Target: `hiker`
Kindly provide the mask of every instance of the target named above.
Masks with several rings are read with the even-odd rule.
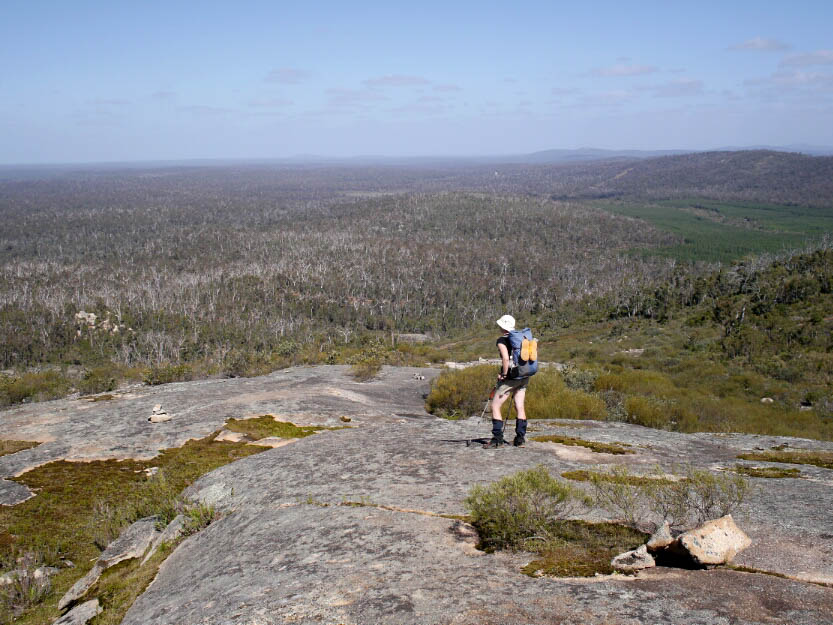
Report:
[[[491,448],[500,448],[504,443],[503,433],[504,425],[501,410],[503,404],[510,395],[514,395],[514,401],[517,411],[515,434],[513,445],[519,447],[524,445],[527,425],[524,403],[525,395],[529,380],[529,376],[517,377],[517,369],[512,370],[513,358],[513,347],[509,334],[515,332],[515,318],[507,314],[497,320],[497,325],[504,331],[496,343],[501,359],[501,368],[494,397],[491,402],[492,418],[492,440],[485,446]]]

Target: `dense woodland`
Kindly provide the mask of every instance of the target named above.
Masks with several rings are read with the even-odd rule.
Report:
[[[73,367],[92,380],[82,390],[103,390],[139,370],[149,380],[177,379],[198,362],[202,373],[246,374],[298,362],[344,362],[393,344],[398,333],[421,332],[445,340],[482,328],[507,310],[521,318],[563,319],[580,314],[662,318],[699,295],[697,284],[722,266],[713,262],[755,247],[727,246],[718,256],[706,254],[697,236],[709,243],[716,237],[703,224],[730,234],[731,240],[772,238],[770,249],[825,245],[816,234],[833,223],[833,159],[767,152],[703,154],[564,165],[424,164],[417,166],[332,166],[270,165],[16,171],[3,171],[0,180],[0,366],[9,373]],[[791,205],[813,212],[813,230],[794,229],[804,212],[788,222],[767,221],[748,207],[676,206],[697,222],[675,229],[656,217],[672,214],[660,203],[692,197],[699,202],[758,201],[779,215]],[[412,353],[413,363],[445,357],[448,353]],[[617,198],[614,210],[589,198]],[[147,370],[161,367],[166,373],[148,378]],[[761,268],[772,255],[753,261]],[[669,250],[688,252],[677,258]]]

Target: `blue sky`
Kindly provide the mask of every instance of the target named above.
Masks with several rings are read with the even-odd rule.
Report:
[[[214,158],[264,158],[300,155],[486,155],[530,152],[553,148],[705,149],[733,145],[833,144],[833,3],[828,1],[572,2],[363,2],[166,2],[5,0],[0,6],[0,164]]]

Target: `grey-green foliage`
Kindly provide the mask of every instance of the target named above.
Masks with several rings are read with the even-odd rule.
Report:
[[[464,503],[479,534],[481,546],[485,549],[521,549],[529,540],[542,541],[548,540],[551,524],[568,517],[579,509],[586,498],[575,488],[551,476],[542,464],[534,468],[518,472],[489,485],[475,485],[470,491]]]
[[[47,575],[36,577],[35,570],[42,565],[43,559],[40,553],[33,551],[26,551],[15,563],[15,568],[9,574],[10,582],[0,585],[0,624],[12,623],[21,613],[42,601],[51,592],[51,584]]]
[[[206,504],[202,502],[189,502],[182,505],[182,513],[184,517],[183,535],[187,536],[197,533],[218,519],[220,515],[214,506]]]
[[[615,467],[610,473],[596,473],[591,476],[594,502],[600,507],[621,518],[630,525],[641,525],[650,523],[656,526],[667,520],[672,527],[682,528],[691,526],[732,513],[742,505],[749,491],[749,482],[741,475],[730,473],[717,473],[689,466],[676,471],[683,474],[678,478],[670,479],[657,467],[652,474],[640,479],[624,467]]]

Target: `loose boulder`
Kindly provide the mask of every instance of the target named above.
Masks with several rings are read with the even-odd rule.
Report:
[[[623,573],[634,573],[655,566],[654,558],[649,554],[646,545],[642,545],[638,548],[618,555],[612,559],[611,565],[615,571]]]
[[[652,553],[656,552],[669,546],[675,541],[670,528],[668,521],[665,521],[662,526],[655,531],[646,544],[647,550]]]
[[[730,562],[736,554],[751,545],[751,540],[735,523],[731,515],[727,515],[718,519],[709,521],[694,529],[679,536],[675,545],[686,552],[694,564],[701,566],[722,564]]]

